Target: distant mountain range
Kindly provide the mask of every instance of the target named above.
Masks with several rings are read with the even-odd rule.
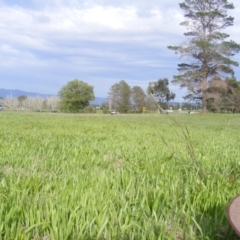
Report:
[[[0,91],[0,97],[4,99],[5,98],[8,96],[12,96],[14,98],[18,98],[18,97],[23,95],[31,97],[35,97],[39,96],[40,97],[45,98],[53,96],[57,96],[53,94],[43,94],[32,92],[28,92],[20,90],[15,89],[13,90],[9,89],[5,89],[1,88]],[[107,102],[108,100],[108,98],[106,98],[96,97],[95,100],[90,102],[91,104],[96,105],[100,105],[104,102]]]
[[[52,96],[53,96],[55,95],[39,94],[41,93],[28,92],[20,90],[15,89],[13,90],[9,89],[5,89],[1,88],[0,91],[0,97],[4,99],[5,98],[8,96],[12,96],[13,98],[17,98],[22,95],[28,96],[31,97],[35,97],[39,96],[44,98]]]

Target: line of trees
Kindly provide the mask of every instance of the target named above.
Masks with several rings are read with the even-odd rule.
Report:
[[[34,111],[43,112],[41,111],[58,112],[58,111],[65,112],[74,112],[95,113],[97,109],[93,106],[89,106],[89,102],[94,99],[93,87],[82,81],[76,79],[71,81],[70,81],[64,86],[59,90],[58,96],[54,96],[45,98],[39,96],[35,97],[30,97],[23,95],[13,99],[12,95],[0,100],[0,103],[4,105],[4,107],[10,109],[8,110],[13,110],[17,111],[21,110]]]
[[[114,110],[124,113],[129,113],[133,112],[138,113],[145,112],[150,112],[158,110],[162,113],[164,109],[168,109],[169,101],[174,100],[176,94],[169,90],[169,80],[165,78],[150,83],[146,92],[139,86],[133,86],[132,88],[123,80],[111,86],[108,97],[109,101],[102,104],[101,109],[102,107],[104,114]],[[90,105],[90,101],[94,99],[93,87],[82,81],[76,79],[69,82],[59,90],[59,96],[54,96],[46,98],[38,97],[28,97],[23,95],[17,98],[13,98],[12,96],[8,96],[4,99],[0,99],[0,103],[4,104],[5,107],[11,110],[45,111],[54,112],[60,111],[65,112],[96,113],[96,107]],[[216,76],[210,82],[206,93],[207,105],[207,109],[214,112],[228,111],[235,112],[240,112],[240,83],[234,78],[227,78],[224,80]],[[201,104],[200,100],[197,106],[199,107]]]
[[[150,82],[146,94],[140,86],[134,86],[131,88],[123,79],[118,83],[114,84],[110,89],[108,99],[109,97],[109,110],[116,110],[122,113],[134,112],[153,111],[159,108],[161,112],[168,107],[168,102],[175,99],[175,94],[169,90],[169,82],[167,78],[161,79],[155,82]]]
[[[48,98],[43,98],[39,96],[35,97],[30,97],[23,95],[22,95],[17,98],[13,98],[12,96],[8,96],[4,99],[0,99],[0,103],[4,105],[4,107],[9,109],[10,110],[18,111],[20,110],[37,111],[42,112],[40,111],[45,111],[54,112],[59,110],[59,97],[55,96],[47,97]]]

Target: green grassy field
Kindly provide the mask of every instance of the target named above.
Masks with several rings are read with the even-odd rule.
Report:
[[[169,116],[165,115],[86,115],[0,112],[0,129],[0,239],[78,240],[103,239],[210,239],[237,239],[226,220],[226,209],[230,200],[239,193],[240,156],[239,143],[240,115],[200,115],[179,114]]]

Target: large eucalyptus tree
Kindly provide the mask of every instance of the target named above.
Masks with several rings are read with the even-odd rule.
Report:
[[[202,112],[206,111],[208,88],[212,78],[217,76],[224,80],[227,77],[232,77],[234,74],[233,66],[238,66],[238,62],[232,60],[232,56],[239,52],[240,48],[240,45],[231,40],[229,41],[225,40],[230,36],[226,33],[223,33],[222,30],[233,25],[234,18],[227,15],[228,10],[234,9],[234,5],[226,0],[186,0],[178,5],[185,13],[185,18],[188,19],[180,24],[187,28],[187,32],[183,34],[187,37],[187,41],[183,44],[179,46],[169,46],[168,48],[186,57],[186,61],[178,65],[179,75],[175,76],[172,82],[181,86],[179,87],[186,87],[189,93],[184,97],[187,99],[202,101]]]

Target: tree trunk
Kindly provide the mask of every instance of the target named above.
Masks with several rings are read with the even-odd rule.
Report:
[[[206,113],[207,107],[206,94],[204,90],[202,93],[202,113]]]
[[[202,87],[202,113],[206,113],[207,109],[207,79],[208,78],[204,77]]]

